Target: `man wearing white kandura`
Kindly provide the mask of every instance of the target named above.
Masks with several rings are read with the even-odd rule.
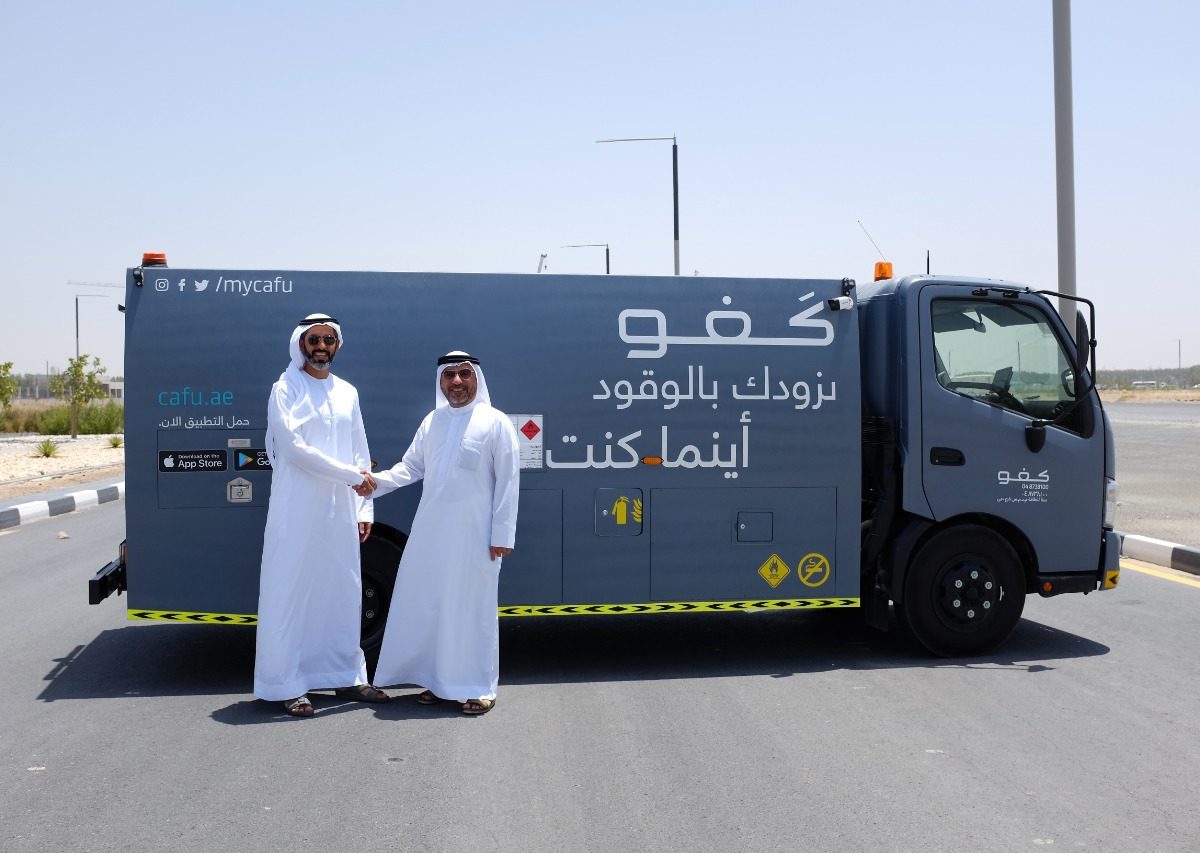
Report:
[[[435,376],[435,409],[424,418],[401,462],[377,475],[376,497],[423,479],[423,492],[399,568],[375,678],[379,684],[414,684],[426,689],[416,698],[423,705],[446,700],[460,703],[463,714],[486,714],[495,704],[499,673],[498,582],[502,559],[514,547],[519,493],[519,449],[516,432],[506,415],[492,407],[479,359],[457,350],[438,359]],[[366,486],[355,489],[366,495]]]
[[[339,323],[327,315],[313,313],[300,322],[289,338],[289,365],[272,388],[268,403],[266,445],[273,471],[261,566],[254,692],[262,700],[281,701],[288,715],[306,717],[314,713],[307,691],[333,688],[339,696],[365,702],[386,702],[391,698],[368,683],[364,654],[359,646],[361,619],[360,543],[370,534],[374,506],[354,491],[370,492],[374,485],[367,442],[356,388],[329,372],[334,358],[344,341]]]

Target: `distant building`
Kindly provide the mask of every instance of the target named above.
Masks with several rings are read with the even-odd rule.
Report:
[[[49,384],[51,376],[46,374],[24,374],[17,377],[18,385],[17,400],[29,400],[50,399],[55,396],[50,393]],[[105,394],[103,398],[124,404],[124,377],[115,377],[101,382]]]
[[[45,374],[23,374],[18,377],[18,388],[17,399],[46,399],[50,397],[49,386],[49,376]]]

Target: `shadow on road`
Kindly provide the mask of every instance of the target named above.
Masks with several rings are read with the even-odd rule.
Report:
[[[132,625],[102,632],[90,644],[76,647],[54,661],[54,665],[44,678],[46,686],[38,698],[44,701],[89,698],[114,698],[128,696],[178,696],[250,693],[254,661],[255,631],[249,628],[205,625]]]
[[[1107,654],[1110,649],[1102,644],[1025,619],[996,654],[981,657],[951,660],[931,657],[904,641],[895,630],[884,635],[864,627],[856,610],[815,613],[713,614],[708,615],[568,617],[501,621],[501,684],[544,684],[767,675],[778,678],[815,671],[905,668],[976,668],[1034,673],[1051,669],[1056,661]],[[249,697],[253,673],[255,632],[249,628],[221,626],[146,625],[104,631],[86,646],[79,646],[53,661],[40,701],[137,696],[246,695],[248,701],[228,706],[226,723],[261,721],[261,707]]]
[[[814,614],[783,613],[692,615],[649,617],[598,617],[604,624],[580,617],[523,621],[502,632],[502,683],[517,684],[622,681],[762,675],[781,677],[815,671],[934,667],[1009,669],[1022,673],[1052,669],[1050,661],[1107,654],[1107,646],[1024,619],[997,653],[981,657],[950,660],[933,657],[904,639],[895,627],[886,634],[867,629],[856,610]]]

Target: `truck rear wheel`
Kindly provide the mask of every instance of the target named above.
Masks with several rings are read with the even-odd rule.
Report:
[[[369,674],[373,674],[380,650],[395,582],[396,573],[404,547],[388,538],[373,534],[360,547],[362,601],[360,645],[366,655]]]
[[[1010,634],[1020,619],[1025,599],[1024,575],[1021,563],[1014,549],[994,531],[978,525],[966,525],[938,532],[918,550],[911,563],[905,580],[903,600],[897,608],[898,619],[915,640],[934,654],[948,657],[980,655],[991,651]]]

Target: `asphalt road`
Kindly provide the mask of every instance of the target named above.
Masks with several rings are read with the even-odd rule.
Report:
[[[1176,403],[1106,403],[1105,408],[1113,425],[1117,459],[1117,477],[1122,491],[1115,526],[1122,531],[1200,548],[1200,515],[1197,511],[1197,485],[1200,481],[1200,404]]]
[[[123,505],[108,504],[0,534],[2,689],[0,698],[0,848],[6,851],[210,850],[647,851],[887,850],[945,851],[1084,850],[1190,851],[1200,847],[1200,816],[1194,798],[1200,712],[1200,660],[1193,650],[1200,580],[1175,573],[1126,570],[1116,592],[1029,601],[1025,619],[998,655],[966,661],[933,660],[889,636],[868,632],[851,612],[565,618],[503,623],[502,679],[497,710],[478,719],[404,699],[381,707],[321,698],[314,719],[289,719],[250,696],[253,630],[215,626],[129,625],[122,598],[89,608],[85,581],[111,554],[123,531]]]

